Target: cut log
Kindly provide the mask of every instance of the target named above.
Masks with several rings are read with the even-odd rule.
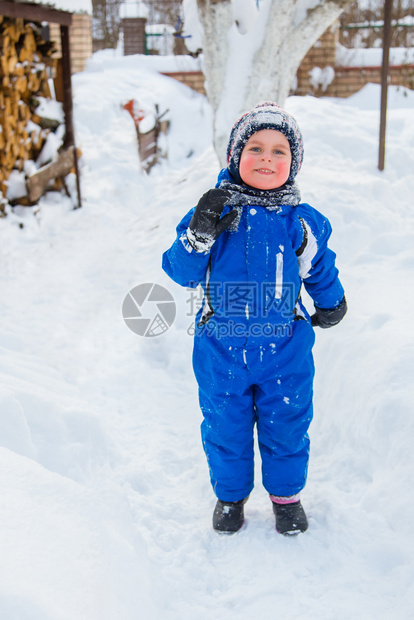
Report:
[[[61,153],[58,160],[47,165],[41,168],[35,173],[28,178],[26,183],[28,195],[31,202],[36,202],[43,194],[47,186],[52,179],[63,177],[67,175],[75,166],[75,147],[73,146],[62,152]]]
[[[49,129],[56,130],[57,128],[61,123],[61,121],[44,117],[39,116],[38,114],[34,113],[31,117],[31,119],[34,123],[39,125],[42,129]]]

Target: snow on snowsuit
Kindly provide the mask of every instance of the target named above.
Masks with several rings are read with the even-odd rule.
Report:
[[[235,207],[238,212],[237,218],[227,229],[201,249],[195,245],[190,224],[195,208],[184,217],[177,228],[177,239],[163,257],[163,269],[177,284],[194,289],[200,283],[204,291],[203,303],[196,317],[193,366],[199,389],[199,400],[204,419],[201,427],[203,444],[208,461],[213,489],[220,500],[234,502],[247,497],[252,490],[254,481],[254,450],[253,431],[256,424],[262,464],[262,483],[270,495],[288,497],[296,494],[305,486],[309,457],[308,428],[313,416],[312,401],[314,369],[312,351],[314,332],[309,315],[299,299],[302,284],[315,302],[316,309],[337,309],[345,299],[335,264],[335,255],[327,246],[331,231],[330,223],[324,216],[307,204],[300,203],[300,193],[294,182],[303,157],[302,136],[295,119],[272,102],[264,102],[240,118],[232,128],[228,149],[228,167],[220,172],[217,187],[230,191],[231,197],[222,210],[222,219]],[[242,183],[238,168],[242,151],[250,135],[264,128],[275,129],[288,137],[292,159],[289,179],[280,189],[259,191]]]

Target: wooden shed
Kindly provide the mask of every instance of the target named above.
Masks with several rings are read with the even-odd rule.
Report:
[[[78,207],[80,203],[80,188],[74,135],[71,78],[72,68],[70,30],[73,18],[72,13],[36,0],[0,0],[0,38],[1,56],[0,79],[0,189],[3,199],[20,204],[35,204],[52,180],[60,180],[64,187],[64,178],[72,168],[76,171]],[[59,151],[49,162],[42,156],[47,143],[58,128],[64,135]],[[53,99],[56,91],[56,99],[62,103],[63,119],[49,118],[38,111]],[[12,175],[25,178],[22,195],[10,195],[10,190]],[[56,51],[57,45],[50,36],[50,25],[58,28],[60,44],[60,59]],[[72,6],[81,3],[85,4],[90,0],[56,0],[54,4]]]

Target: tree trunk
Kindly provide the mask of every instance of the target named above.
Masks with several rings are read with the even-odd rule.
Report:
[[[320,0],[310,8],[305,9],[303,0],[262,0],[255,19],[245,28],[239,28],[234,13],[236,3],[229,0],[197,0],[199,15],[204,32],[203,43],[207,95],[213,111],[214,146],[221,165],[225,165],[225,152],[229,131],[232,125],[241,114],[263,100],[272,100],[282,105],[287,97],[302,59],[327,28],[335,21],[351,0]]]

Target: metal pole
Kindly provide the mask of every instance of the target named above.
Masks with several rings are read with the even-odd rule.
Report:
[[[380,171],[384,171],[385,157],[385,142],[386,126],[387,104],[388,85],[389,65],[389,55],[391,40],[391,27],[392,5],[392,0],[385,0],[384,5],[384,20],[383,43],[383,52],[381,78],[381,99],[380,122],[379,147],[379,154],[378,167]]]

